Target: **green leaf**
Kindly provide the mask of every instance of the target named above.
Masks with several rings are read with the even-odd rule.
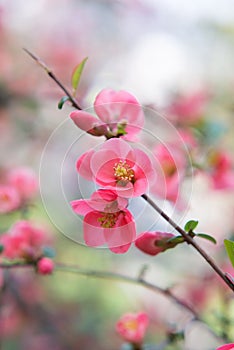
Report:
[[[54,249],[50,247],[46,246],[44,247],[43,248],[43,256],[50,258],[54,258],[56,254]]]
[[[0,245],[0,252],[1,254],[4,250],[4,247],[1,243]]]
[[[166,241],[167,243],[171,243],[176,244],[183,243],[184,241],[184,237],[180,236],[177,236],[173,237]]]
[[[233,267],[234,267],[234,242],[226,239],[224,241],[224,246],[225,244],[226,251],[231,262]]]
[[[211,242],[215,244],[217,243],[216,239],[213,237],[207,234],[201,233],[197,233],[196,236],[203,238],[210,241]]]
[[[198,221],[192,220],[188,221],[185,225],[184,228],[186,232],[192,231],[197,227],[198,223]]]
[[[70,99],[69,96],[63,96],[58,103],[58,108],[61,109],[62,109],[63,106],[65,102],[69,100]]]
[[[73,90],[73,95],[74,97],[77,90],[77,89],[81,76],[83,70],[86,62],[88,58],[89,57],[87,57],[83,59],[75,68],[72,75],[72,79],[71,82]]]

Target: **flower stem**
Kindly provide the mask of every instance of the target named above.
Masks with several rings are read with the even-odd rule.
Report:
[[[67,89],[59,80],[47,65],[39,58],[34,54],[27,49],[25,48],[23,48],[24,51],[41,66],[46,72],[49,76],[65,93],[69,98],[72,104],[72,106],[79,110],[83,110],[82,109],[77,102],[70,92]]]
[[[142,198],[150,204],[154,210],[158,212],[175,230],[181,234],[184,238],[187,243],[192,245],[198,252],[207,262],[220,277],[231,290],[234,291],[234,284],[217,265],[215,261],[199,246],[189,234],[178,225],[160,208],[148,195],[144,194],[143,193]]]

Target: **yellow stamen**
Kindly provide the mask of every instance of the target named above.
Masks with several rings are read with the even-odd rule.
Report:
[[[113,166],[114,171],[114,175],[117,181],[124,186],[125,185],[129,182],[134,182],[134,179],[135,175],[134,171],[126,161],[124,161],[120,160],[119,163],[115,163],[114,168]]]

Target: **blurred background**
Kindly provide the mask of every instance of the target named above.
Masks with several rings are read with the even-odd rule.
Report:
[[[83,108],[91,108],[96,95],[102,88],[123,89],[135,95],[141,104],[156,111],[148,126],[157,128],[158,115],[165,115],[165,128],[171,123],[193,132],[199,142],[198,153],[205,155],[227,149],[232,163],[234,146],[233,140],[234,44],[234,2],[230,0],[218,1],[205,0],[192,3],[184,0],[50,0],[26,1],[20,0],[8,1],[0,0],[0,91],[1,175],[7,169],[23,165],[33,168],[39,176],[41,170],[41,192],[44,204],[39,196],[29,212],[29,218],[46,226],[53,237],[56,251],[56,261],[69,263],[85,268],[121,272],[137,277],[143,265],[147,265],[146,279],[164,288],[171,287],[174,293],[194,306],[218,336],[214,335],[203,323],[193,322],[191,314],[163,296],[136,285],[84,277],[58,272],[48,277],[35,277],[33,273],[22,271],[10,274],[12,289],[2,297],[0,316],[1,348],[5,350],[70,349],[120,349],[122,341],[115,332],[115,323],[123,313],[143,310],[149,314],[150,322],[146,343],[162,344],[170,333],[184,332],[185,340],[177,340],[170,345],[151,349],[163,349],[212,350],[222,342],[219,337],[233,341],[233,301],[223,285],[191,248],[182,246],[153,258],[138,251],[134,246],[124,255],[115,255],[106,249],[91,249],[75,242],[81,242],[81,223],[74,232],[74,226],[70,226],[61,190],[57,192],[52,183],[60,181],[60,166],[68,149],[68,145],[81,135],[68,119],[71,108],[67,103],[61,111],[57,107],[58,101],[64,94],[46,74],[22,49],[26,48],[41,58],[66,87],[70,88],[73,69],[84,57],[88,57],[76,97]],[[179,213],[171,203],[163,203],[182,224],[191,218],[199,220],[199,230],[213,234],[219,242],[215,248],[211,243],[201,243],[227,271],[232,269],[224,251],[223,238],[231,238],[234,231],[234,211],[233,183],[218,189],[204,173],[196,172],[189,182],[189,190],[185,208]],[[74,164],[63,170],[66,201],[78,198],[77,180]],[[1,216],[0,232],[5,232],[15,220],[20,219],[21,212]],[[81,139],[77,146],[83,150],[94,142],[92,137]],[[80,156],[73,152],[69,160],[75,160]],[[158,220],[155,228],[166,229]]]

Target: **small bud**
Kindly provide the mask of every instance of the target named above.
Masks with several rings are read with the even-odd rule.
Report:
[[[54,263],[52,259],[45,257],[43,257],[38,261],[37,266],[37,271],[38,273],[43,275],[50,274],[53,272],[54,267]]]

